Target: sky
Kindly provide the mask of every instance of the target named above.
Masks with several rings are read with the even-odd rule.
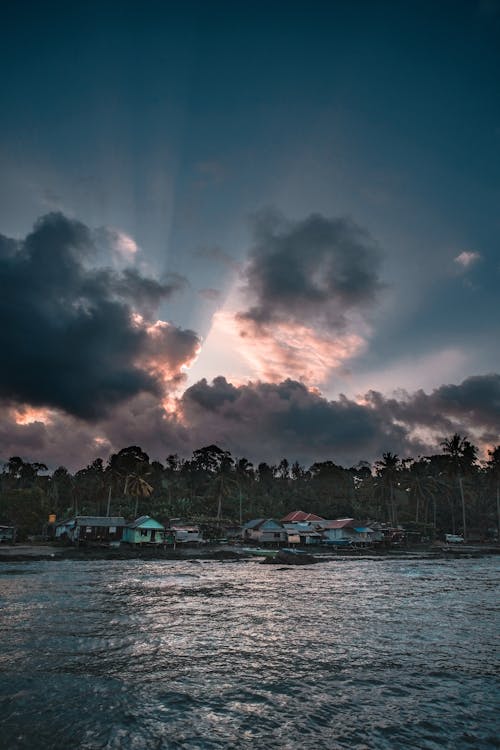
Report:
[[[387,451],[414,457],[439,451],[439,441],[455,432],[468,436],[483,454],[500,442],[500,247],[500,0],[417,2],[223,1],[7,2],[3,9],[0,59],[0,455],[76,469],[129,445],[139,445],[158,461],[175,452],[187,458],[194,449],[213,443],[256,462],[332,460],[345,466],[376,459]]]

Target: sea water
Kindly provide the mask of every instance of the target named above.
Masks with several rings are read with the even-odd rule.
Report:
[[[319,565],[283,568],[259,564],[256,558],[246,562],[186,561],[44,561],[0,564],[0,747],[10,750],[88,750],[250,748],[320,749],[353,748],[358,750],[470,748],[474,750],[499,747],[498,617],[499,571],[497,558],[449,560],[363,559],[339,558]]]

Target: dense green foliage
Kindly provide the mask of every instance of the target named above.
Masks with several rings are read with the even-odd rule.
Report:
[[[61,466],[50,474],[44,464],[24,462],[20,457],[11,457],[0,475],[0,522],[12,522],[18,525],[21,537],[40,533],[51,512],[59,519],[75,514],[122,515],[129,518],[148,513],[163,522],[176,517],[235,522],[261,516],[280,518],[292,510],[301,509],[329,518],[346,517],[384,521],[395,524],[431,527],[439,531],[461,532],[474,533],[486,539],[497,528],[500,485],[500,445],[490,452],[488,461],[479,463],[476,449],[465,437],[454,435],[441,443],[442,453],[416,459],[404,459],[386,452],[373,468],[365,462],[346,469],[331,461],[315,462],[308,468],[284,459],[277,465],[261,463],[256,467],[245,458],[237,458],[214,444],[195,451],[190,459],[182,460],[176,455],[168,455],[164,464],[153,460],[138,446],[127,447],[112,455],[106,465],[101,458],[73,474]]]

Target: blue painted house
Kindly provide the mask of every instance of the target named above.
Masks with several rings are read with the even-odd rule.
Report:
[[[165,527],[160,523],[149,516],[145,515],[138,518],[134,521],[127,524],[124,529],[122,540],[130,544],[163,544],[165,536]]]
[[[273,519],[254,519],[243,525],[243,539],[246,541],[253,541],[262,544],[269,543],[278,544],[287,542],[288,537],[286,529],[280,522]]]

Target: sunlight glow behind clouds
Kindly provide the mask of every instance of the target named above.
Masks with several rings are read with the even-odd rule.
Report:
[[[317,386],[325,383],[333,370],[339,367],[349,359],[362,351],[365,346],[365,341],[360,335],[351,332],[331,337],[324,333],[317,332],[311,326],[283,322],[275,324],[271,327],[259,327],[249,323],[242,325],[242,321],[232,312],[223,309],[214,315],[213,323],[206,346],[213,340],[224,341],[224,346],[239,357],[242,370],[237,380],[257,379],[272,382],[279,382],[287,378],[298,380],[309,386]]]
[[[13,410],[13,414],[16,425],[28,425],[37,422],[48,424],[52,422],[52,415],[51,410],[43,408],[35,408],[28,405],[22,405]]]

